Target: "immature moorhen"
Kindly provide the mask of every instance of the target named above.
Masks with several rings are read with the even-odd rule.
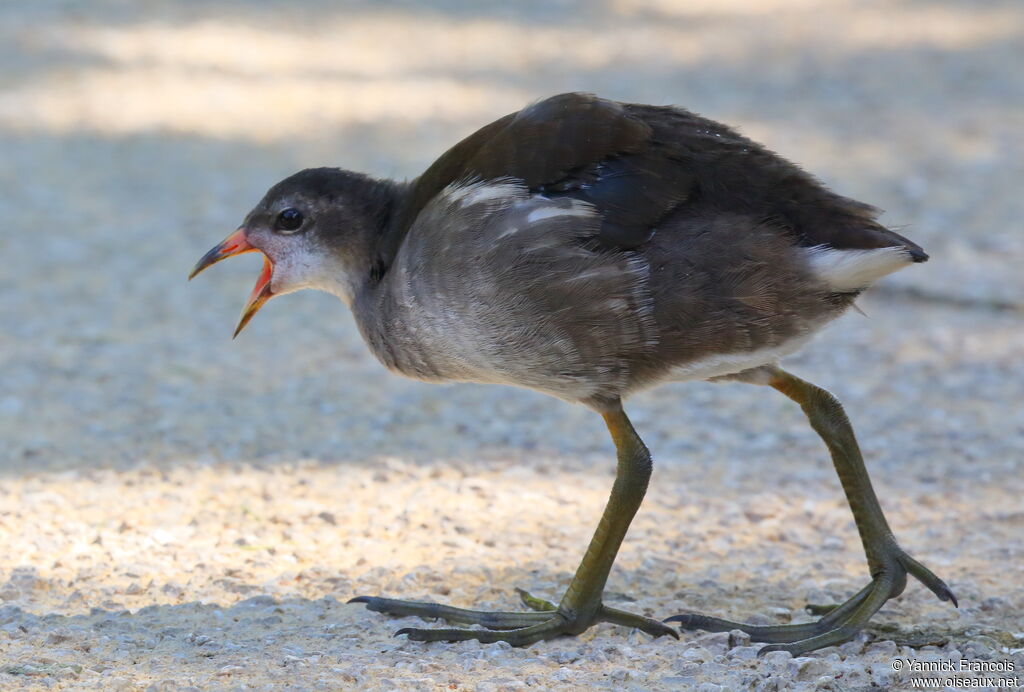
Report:
[[[653,635],[678,635],[669,625],[603,605],[602,591],[618,550],[652,475],[651,456],[621,407],[625,396],[666,381],[729,379],[773,387],[798,403],[830,451],[865,546],[871,582],[811,625],[752,626],[691,613],[668,618],[689,629],[746,630],[751,638],[797,654],[850,639],[887,600],[902,593],[910,573],[942,599],[956,602],[951,589],[898,545],[880,508],[847,417],[833,395],[778,368],[777,360],[803,346],[814,332],[845,311],[874,280],[928,256],[916,244],[878,224],[874,208],[832,193],[810,175],[734,130],[681,109],[611,102],[587,94],[564,94],[543,100],[491,123],[454,146],[412,182],[400,183],[333,168],[306,169],[273,186],[238,230],[200,259],[192,275],[229,256],[257,250],[266,255],[263,271],[243,312],[236,334],[269,298],[308,287],[328,291],[349,305],[369,348],[386,367],[425,381],[466,381],[524,386],[588,406],[603,416],[618,451],[617,474],[608,504],[577,572],[558,606],[523,593],[523,601],[536,612],[487,612],[368,596],[352,599],[375,611],[481,625],[486,629],[405,629],[400,632],[420,641],[477,639],[523,645],[564,634],[576,634],[601,621],[636,627]]]

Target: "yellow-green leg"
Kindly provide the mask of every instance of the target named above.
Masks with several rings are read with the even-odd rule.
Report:
[[[560,603],[555,605],[520,591],[520,596],[532,612],[491,612],[463,609],[431,603],[406,601],[377,597],[359,596],[349,602],[365,603],[370,610],[395,615],[442,619],[452,623],[479,625],[486,629],[439,629],[405,628],[396,632],[417,641],[454,641],[474,639],[484,642],[504,641],[518,647],[558,636],[579,634],[598,622],[608,622],[637,628],[653,636],[669,635],[679,637],[674,629],[656,620],[606,607],[602,601],[602,593],[619,548],[646,492],[652,469],[649,453],[618,402],[602,413],[617,450],[617,472],[610,498],[584,557]]]
[[[946,584],[923,565],[912,558],[899,546],[889,527],[871,483],[851,425],[840,404],[829,392],[776,367],[763,367],[733,377],[742,381],[771,386],[799,404],[807,416],[811,425],[828,447],[855,520],[865,551],[872,581],[845,603],[830,609],[816,622],[804,624],[760,627],[691,613],[674,616],[665,620],[679,622],[681,629],[700,629],[711,631],[744,630],[756,641],[773,643],[760,651],[786,650],[795,655],[850,640],[888,600],[901,594],[905,587],[908,574],[914,576],[941,599],[957,605],[955,597]]]

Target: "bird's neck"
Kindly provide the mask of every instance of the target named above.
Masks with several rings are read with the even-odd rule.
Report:
[[[400,366],[388,345],[393,339],[392,331],[396,328],[395,314],[398,310],[393,293],[391,270],[410,224],[409,214],[410,191],[415,183],[400,183],[392,181],[381,181],[380,194],[386,205],[386,213],[381,213],[372,238],[365,246],[368,252],[360,265],[366,269],[358,281],[354,282],[355,290],[347,301],[362,335],[374,354],[389,368],[396,369]]]
[[[357,303],[366,303],[368,297],[377,291],[394,255],[391,236],[395,218],[401,207],[404,196],[405,185],[388,179],[374,179],[366,177],[361,180],[363,186],[353,198],[357,201],[350,213],[357,215],[361,221],[356,232],[347,226],[330,256],[338,269],[329,273],[334,278],[330,285],[317,287],[337,296],[354,309]]]

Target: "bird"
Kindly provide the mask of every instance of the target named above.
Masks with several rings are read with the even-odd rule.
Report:
[[[379,596],[356,596],[369,610],[397,616],[417,616],[477,627],[403,628],[396,633],[417,641],[503,641],[516,646],[582,632],[603,621],[678,639],[680,630],[744,631],[766,651],[784,650],[796,655],[849,640],[914,577],[943,601],[958,605],[951,588],[898,544],[875,493],[843,405],[828,391],[781,368],[780,359],[799,350],[813,335],[853,306],[857,296],[883,276],[929,258],[920,246],[878,222],[878,209],[833,192],[803,169],[729,127],[679,107],[618,102],[583,93],[566,93],[538,100],[477,130],[444,153],[417,178],[401,182],[331,167],[307,168],[273,185],[237,230],[199,259],[189,278],[227,257],[259,251],[265,262],[235,331],[235,337],[268,300],[305,288],[332,293],[348,306],[371,353],[392,372],[427,382],[471,382],[524,387],[588,407],[602,416],[616,450],[616,474],[607,505],[577,570],[557,604],[521,591],[524,611],[493,612]],[[806,624],[752,625],[688,611],[660,620],[609,607],[602,598],[607,578],[652,476],[652,456],[622,406],[628,396],[664,383],[702,380],[741,382],[774,389],[798,404],[830,453],[863,543],[870,580],[844,603],[815,610],[821,618]]]

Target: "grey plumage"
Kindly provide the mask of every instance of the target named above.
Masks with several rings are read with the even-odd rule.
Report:
[[[690,216],[664,227],[641,250],[612,249],[597,242],[601,227],[601,215],[592,205],[576,200],[532,194],[518,181],[502,180],[448,186],[423,209],[381,283],[365,289],[352,304],[357,323],[375,355],[390,369],[418,379],[468,381],[519,385],[595,406],[664,380],[708,377],[699,366],[689,377],[680,373],[710,356],[773,349],[799,340],[840,312],[851,300],[836,296],[810,271],[804,251],[776,228],[739,215]]]
[[[422,211],[382,282],[360,296],[354,304],[354,315],[374,353],[389,367],[405,375],[430,380],[453,380],[515,384],[529,387],[571,400],[587,400],[603,393],[625,391],[631,382],[630,358],[651,348],[657,341],[647,263],[640,254],[594,246],[602,218],[590,204],[568,199],[551,200],[531,193],[520,183],[510,180],[448,187]]]

